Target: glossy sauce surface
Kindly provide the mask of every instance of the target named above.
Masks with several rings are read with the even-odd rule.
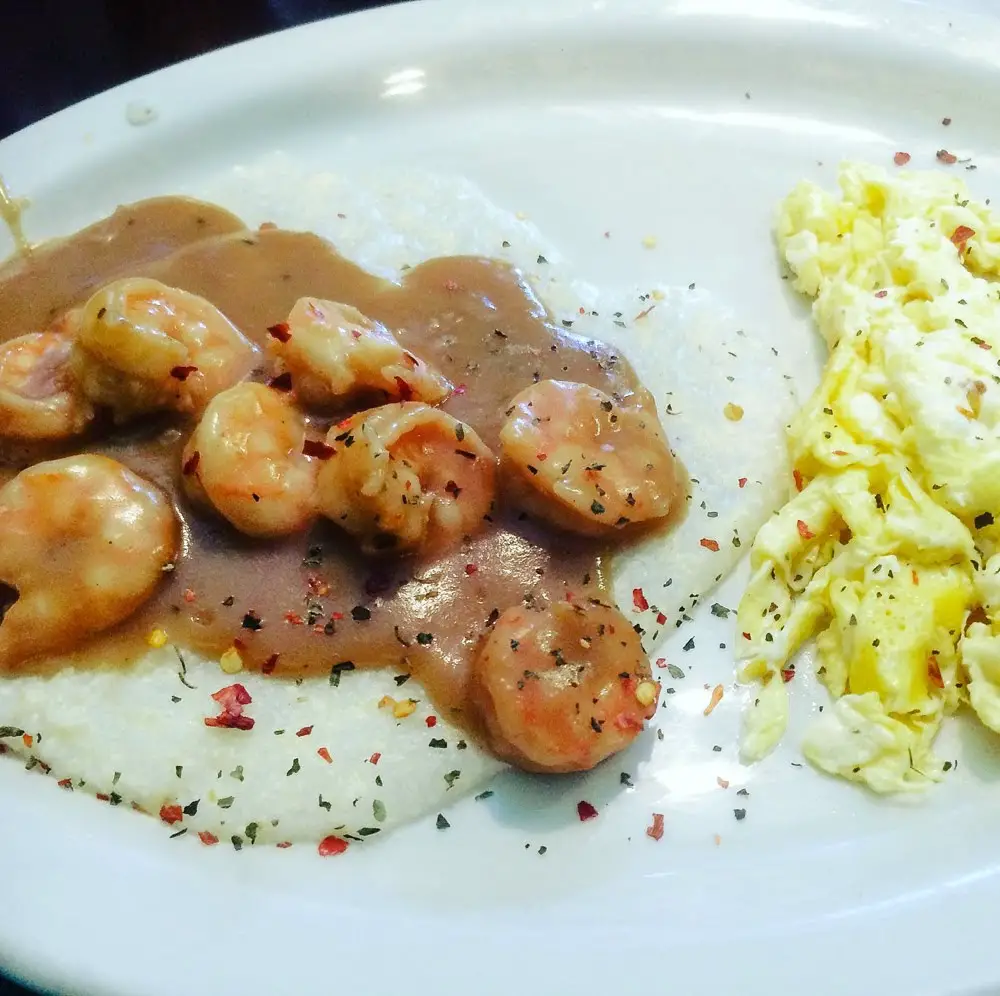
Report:
[[[180,489],[180,453],[193,425],[175,416],[156,416],[119,430],[95,429],[89,436],[43,452],[0,443],[0,484],[37,459],[82,450],[110,455],[172,494],[185,531],[184,552],[154,598],[126,623],[68,654],[81,666],[123,666],[145,654],[150,630],[163,627],[175,645],[217,656],[237,641],[246,665],[282,675],[324,674],[368,666],[390,666],[419,677],[440,708],[461,719],[468,661],[491,616],[527,600],[604,595],[609,590],[599,546],[536,526],[500,500],[493,523],[461,548],[433,558],[368,558],[358,553],[351,538],[322,520],[308,533],[277,541],[256,541],[240,535],[215,516],[187,504]],[[473,427],[493,449],[511,396],[537,379],[554,378],[586,382],[610,394],[627,395],[639,389],[629,365],[604,345],[575,337],[552,318],[519,272],[498,261],[469,257],[437,258],[405,272],[399,284],[375,277],[348,261],[318,236],[266,227],[254,232],[221,208],[180,198],[159,198],[120,209],[111,217],[67,239],[14,258],[0,268],[0,341],[44,328],[116,276],[148,276],[207,298],[256,343],[265,343],[268,326],[283,321],[298,297],[310,296],[347,303],[387,325],[405,347],[435,366],[459,388],[443,408]],[[309,414],[317,433],[345,412]],[[53,662],[33,661],[23,669],[46,670]]]

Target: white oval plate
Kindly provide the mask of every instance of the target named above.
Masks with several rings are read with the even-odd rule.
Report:
[[[430,820],[325,863],[310,849],[230,852],[168,841],[146,821],[55,790],[51,781],[0,763],[1,962],[34,981],[82,992],[159,996],[260,993],[543,994],[793,992],[961,993],[1000,983],[993,947],[1000,805],[998,744],[967,722],[953,723],[941,751],[962,760],[957,774],[923,799],[885,803],[798,765],[794,728],[779,753],[751,771],[736,763],[737,693],[705,719],[706,685],[732,681],[732,657],[715,650],[732,625],[705,612],[666,651],[696,636],[691,676],[669,703],[663,743],[650,738],[628,758],[637,788],[621,791],[616,763],[589,779],[545,781],[502,775],[490,804],[465,801],[448,813],[453,829],[441,834]],[[774,329],[802,360],[797,376],[805,390],[815,381],[819,351],[804,305],[784,289],[769,235],[776,201],[801,177],[832,184],[838,159],[861,158],[889,164],[894,150],[910,151],[914,166],[932,166],[938,147],[975,157],[969,183],[986,196],[1000,169],[1000,26],[908,3],[689,0],[622,2],[443,0],[391,8],[298,29],[214,54],[101,95],[0,143],[0,170],[14,191],[30,197],[33,238],[71,231],[131,199],[200,187],[224,171],[277,149],[315,168],[368,158],[467,175],[500,205],[527,213],[583,277],[597,284],[696,283],[732,307],[749,328]],[[793,690],[799,723],[811,712],[816,686],[798,680]],[[599,819],[580,825],[574,803],[584,796],[604,803]],[[656,844],[643,833],[653,810],[666,813],[666,835]],[[738,598],[738,576],[715,598],[732,606]]]

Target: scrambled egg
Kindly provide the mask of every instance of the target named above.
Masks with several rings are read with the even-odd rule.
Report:
[[[985,205],[972,201],[961,178],[944,172],[887,171],[863,164],[846,164],[840,170],[838,198],[810,183],[800,183],[780,206],[777,243],[800,292],[815,298],[812,312],[831,351],[821,384],[788,429],[794,480],[791,499],[757,534],[751,556],[752,578],[739,607],[744,679],[760,683],[746,718],[742,751],[746,760],[760,759],[781,738],[787,722],[787,683],[795,674],[788,661],[805,640],[816,635],[818,674],[834,699],[806,734],[803,753],[818,768],[886,792],[917,788],[939,778],[944,765],[933,755],[932,743],[944,717],[967,701],[984,724],[1000,733],[1000,283],[1000,224]]]

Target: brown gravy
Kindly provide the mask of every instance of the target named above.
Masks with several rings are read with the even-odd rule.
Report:
[[[180,452],[192,426],[181,419],[155,417],[117,431],[70,442],[59,451],[109,454],[172,493],[185,528],[185,549],[155,597],[128,622],[69,654],[81,666],[130,664],[146,652],[149,632],[159,626],[177,646],[217,656],[238,640],[246,665],[286,676],[336,674],[354,667],[389,666],[419,677],[439,708],[461,719],[467,662],[491,614],[523,601],[607,592],[608,584],[598,546],[540,530],[515,510],[499,508],[494,526],[460,548],[433,559],[370,559],[358,554],[350,537],[321,521],[309,533],[278,541],[254,541],[237,533],[215,516],[189,506],[179,490]],[[534,380],[553,377],[585,382],[610,393],[628,394],[638,386],[629,365],[602,344],[575,337],[551,318],[520,272],[495,260],[467,257],[437,258],[407,271],[399,284],[375,277],[351,263],[316,235],[268,228],[253,232],[223,209],[181,198],[164,197],[131,205],[71,237],[10,259],[0,270],[0,341],[45,327],[108,280],[125,275],[149,276],[208,298],[254,341],[264,343],[268,326],[284,320],[297,298],[307,295],[344,302],[387,324],[406,347],[435,365],[459,388],[444,409],[474,427],[493,448],[510,397]],[[42,455],[0,445],[0,483]],[[37,661],[24,665],[34,671],[49,669],[53,662]]]

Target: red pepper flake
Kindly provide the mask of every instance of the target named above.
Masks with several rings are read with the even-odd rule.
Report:
[[[930,683],[939,689],[943,689],[945,685],[937,660],[934,656],[929,656],[927,663],[927,672]]]
[[[427,728],[432,728],[436,726],[437,722],[437,718],[433,714],[426,717],[425,721]]]
[[[210,846],[219,843],[219,838],[211,832],[202,830],[198,832],[198,836],[203,845]]]
[[[216,717],[205,717],[204,724],[209,727],[237,729],[248,731],[253,728],[255,722],[253,718],[243,715],[243,707],[251,703],[252,699],[246,688],[242,684],[236,683],[221,689],[212,695],[212,699],[219,703],[222,707],[222,712]]]
[[[200,463],[200,451],[194,451],[190,457],[183,463],[182,471],[185,476],[188,476],[195,473]]]
[[[398,393],[401,401],[405,402],[411,400],[414,392],[411,386],[402,378],[396,375],[394,379],[396,384]]]
[[[883,299],[883,298],[887,297],[888,292],[886,289],[882,289],[875,292],[874,296],[879,299]]]
[[[268,675],[272,674],[275,670],[280,656],[278,653],[272,653],[261,666],[261,670],[263,674]]]
[[[647,611],[649,607],[649,603],[645,597],[642,588],[635,588],[633,591],[633,603],[636,610],[642,612]]]
[[[738,485],[740,489],[743,489],[746,485],[749,479],[745,477],[738,478]]]
[[[332,835],[325,838],[319,843],[318,850],[319,855],[325,857],[343,854],[348,848],[350,842],[340,837]]]
[[[317,754],[327,763],[332,763],[332,757],[327,747],[323,746],[317,750]]]
[[[801,492],[804,487],[803,477],[799,470],[795,469],[793,471],[793,478],[797,492]]]
[[[730,785],[730,781],[718,775],[716,781],[720,788],[724,789],[728,789]]]
[[[748,632],[744,631],[743,633],[742,631],[742,637],[747,641],[751,640],[751,634]]]
[[[911,577],[913,585],[919,585],[919,577],[915,569],[911,569]]]
[[[169,825],[172,825],[183,820],[183,811],[181,805],[163,805],[159,812],[160,820]]]
[[[267,382],[267,386],[277,391],[284,392],[289,392],[292,388],[292,378],[290,372],[286,371],[272,378]]]
[[[803,539],[808,540],[814,538],[814,534],[803,520],[799,519],[797,522],[797,529],[799,534]]]
[[[197,596],[193,589],[187,587],[184,591],[182,596],[185,602],[189,603],[189,604],[195,601]]]
[[[713,552],[718,552],[720,548],[719,544],[715,539],[703,538],[700,541],[700,546]]]
[[[658,658],[655,662],[656,667],[663,669],[667,667],[667,663],[666,658]]]
[[[467,390],[467,386],[464,384],[460,384],[454,388],[453,393],[458,396],[464,395]]]
[[[57,785],[62,788],[72,788],[72,778],[63,778],[57,782]]]
[[[667,616],[662,612],[658,612],[656,618],[656,622],[659,626],[665,624],[667,620]]]
[[[465,565],[465,572],[467,576],[472,576],[476,574],[478,570],[477,564],[470,563]]]
[[[170,376],[182,382],[186,381],[190,375],[199,369],[195,366],[176,366],[170,370]]]
[[[965,225],[958,225],[949,239],[960,251],[964,249],[968,240],[976,234],[975,230]]]
[[[310,726],[306,726],[298,730],[296,734],[297,737],[302,737],[307,736],[311,734],[314,728],[311,724]]]
[[[106,802],[110,802],[110,795],[102,793],[96,793],[96,799],[100,801]]]
[[[954,154],[944,149],[939,149],[936,154],[936,157],[939,162],[950,165],[957,162],[957,156]]]
[[[268,327],[267,331],[273,338],[282,343],[287,343],[291,338],[291,334],[289,326],[287,322],[281,322]]]
[[[901,151],[895,153],[893,159],[895,166],[902,166],[907,164],[911,159],[911,154]]]
[[[792,681],[795,676],[795,672],[794,668],[787,668],[781,670],[782,679],[784,683],[788,683]]]
[[[34,740],[33,735],[26,733],[22,735],[23,744],[28,748],[32,747]]]
[[[292,846],[292,841],[281,841],[283,842],[278,842],[275,846],[280,849],[286,849]]]
[[[377,765],[381,757],[381,752],[375,752],[370,756],[369,761],[372,765]]]
[[[846,456],[848,451],[840,450],[842,449],[832,450],[833,455],[842,456]]]
[[[302,625],[304,622],[303,618],[298,613],[288,609],[284,615],[284,620],[291,625]]]
[[[460,494],[462,489],[457,484],[454,480],[447,480],[444,491],[456,499]]]
[[[664,815],[660,813],[652,813],[652,824],[646,828],[646,835],[656,841],[658,841],[664,836]]]
[[[577,805],[577,811],[580,821],[586,821],[598,817],[598,811],[590,802],[580,800]]]
[[[306,439],[303,444],[302,453],[308,457],[314,457],[324,461],[329,459],[336,453],[335,449],[324,442],[320,440]]]

